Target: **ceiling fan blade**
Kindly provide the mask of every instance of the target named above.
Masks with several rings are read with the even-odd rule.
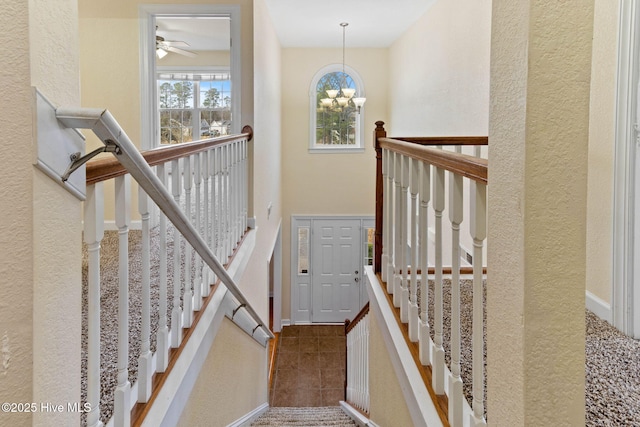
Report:
[[[196,53],[186,50],[178,48],[172,46],[168,46],[166,50],[182,55],[189,57],[196,57],[197,55]]]
[[[186,42],[182,41],[180,41],[166,40],[162,43],[164,43],[168,46],[169,46],[184,48],[191,46]]]

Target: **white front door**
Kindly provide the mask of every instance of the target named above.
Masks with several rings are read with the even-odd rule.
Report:
[[[311,322],[342,322],[346,319],[352,319],[360,311],[360,274],[363,267],[363,258],[361,254],[361,220],[357,219],[317,219],[313,221],[311,267],[312,307]]]

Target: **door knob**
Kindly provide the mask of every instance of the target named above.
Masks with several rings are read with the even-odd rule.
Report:
[[[357,277],[353,280],[355,280],[355,282],[359,282],[359,278]]]

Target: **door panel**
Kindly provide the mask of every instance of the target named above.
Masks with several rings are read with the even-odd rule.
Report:
[[[360,292],[357,271],[361,270],[360,239],[360,220],[345,219],[333,220],[318,220],[313,221],[312,256],[312,322],[342,322],[347,318],[352,319],[360,309]]]

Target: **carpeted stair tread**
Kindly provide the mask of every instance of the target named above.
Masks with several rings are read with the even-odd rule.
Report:
[[[344,413],[340,407],[271,407],[267,412],[262,415],[251,424],[251,426],[293,426],[308,427],[343,426],[356,426],[355,422]]]

